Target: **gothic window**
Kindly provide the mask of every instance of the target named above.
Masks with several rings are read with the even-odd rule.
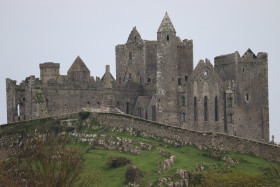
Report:
[[[132,54],[133,53],[129,52],[129,60],[133,59],[132,58]]]
[[[197,121],[198,120],[197,111],[197,97],[194,97],[194,121]]]
[[[127,102],[126,105],[126,114],[129,114],[129,102]]]
[[[208,99],[206,95],[204,98],[204,121],[208,121],[208,100],[207,102]]]
[[[216,95],[215,100],[215,121],[218,121],[219,119],[219,117],[218,112],[219,114],[218,109],[218,98]]]
[[[181,85],[181,78],[178,78],[178,85]]]
[[[169,41],[169,35],[167,35],[167,41]]]

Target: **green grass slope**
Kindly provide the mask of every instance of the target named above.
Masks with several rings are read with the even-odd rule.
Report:
[[[249,155],[228,152],[224,153],[209,151],[204,151],[194,146],[175,146],[171,144],[167,144],[160,140],[142,137],[130,131],[123,129],[118,129],[102,125],[90,117],[86,116],[71,122],[71,125],[64,125],[58,120],[54,120],[50,118],[41,120],[37,120],[19,123],[0,128],[0,137],[10,135],[15,137],[16,134],[26,135],[27,136],[34,133],[44,134],[50,132],[58,135],[64,132],[68,133],[74,140],[75,145],[85,150],[83,157],[86,164],[86,173],[98,172],[102,180],[99,186],[125,186],[126,170],[132,165],[136,166],[142,173],[141,184],[145,186],[148,184],[154,184],[155,187],[161,179],[168,179],[168,182],[182,181],[176,171],[180,169],[184,170],[188,173],[193,174],[201,172],[205,172],[213,170],[219,172],[230,172],[239,171],[254,175],[261,175],[271,182],[271,186],[280,181],[272,172],[280,170],[279,164],[265,160],[265,159]],[[124,157],[130,160],[131,163],[117,168],[111,167],[108,163],[111,158]],[[175,155],[176,159],[175,164],[164,170],[161,164],[164,160],[168,159],[170,155]],[[125,151],[122,146],[129,145],[131,149],[140,151],[137,155],[131,151]],[[103,140],[108,144],[115,145],[110,147],[97,144],[98,140]],[[150,150],[139,147],[142,143],[152,146]],[[124,140],[133,143],[129,144],[123,144]],[[168,155],[161,154],[160,152],[168,153]],[[110,142],[107,137],[111,138]]]

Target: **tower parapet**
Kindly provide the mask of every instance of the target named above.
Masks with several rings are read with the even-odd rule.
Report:
[[[60,69],[60,65],[59,63],[47,62],[46,63],[40,64],[40,79],[41,79],[43,83],[47,83],[50,79],[55,79],[60,75],[59,71]]]

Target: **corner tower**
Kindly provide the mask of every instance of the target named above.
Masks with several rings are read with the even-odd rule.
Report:
[[[176,32],[170,19],[169,15],[166,13],[158,30],[157,35],[157,73],[156,75],[157,79],[156,88],[157,99],[156,101],[157,105],[156,120],[162,122],[172,125],[179,125],[177,110],[178,103],[178,91],[177,80],[178,76],[177,57],[177,43]]]

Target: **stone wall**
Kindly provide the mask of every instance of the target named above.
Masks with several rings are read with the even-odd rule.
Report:
[[[144,120],[143,119],[127,115],[107,113],[96,113],[95,116],[100,123],[110,126],[124,128],[132,128],[136,130],[142,131],[141,135],[145,134],[151,137],[166,138],[175,140],[179,142],[184,145],[195,145],[203,149],[212,149],[222,151],[227,151],[236,152],[253,155],[264,158],[270,161],[274,161],[280,163],[280,147],[269,144],[229,135],[220,133],[206,132],[208,133],[178,128],[180,127],[169,126],[155,122]]]

